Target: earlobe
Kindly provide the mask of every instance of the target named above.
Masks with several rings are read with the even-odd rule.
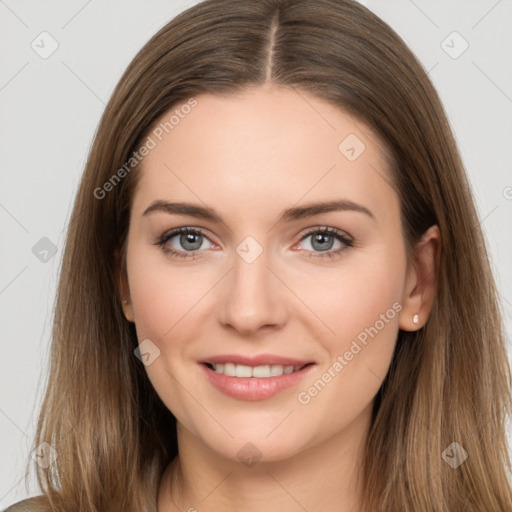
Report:
[[[406,331],[415,331],[421,328],[426,322],[432,310],[437,292],[438,272],[440,260],[441,244],[441,238],[438,226],[434,225],[427,230],[415,246],[410,261],[405,285],[403,293],[402,308],[399,318],[399,328]]]
[[[123,311],[126,319],[130,322],[134,323],[134,317],[132,305],[130,304],[128,300],[124,299],[126,300],[123,300]]]
[[[117,248],[114,252],[115,266],[115,273],[116,281],[117,285],[118,295],[122,304],[123,312],[126,318],[130,322],[134,322],[133,309],[131,305],[130,295],[128,282],[125,270],[123,269],[121,264],[119,251]]]

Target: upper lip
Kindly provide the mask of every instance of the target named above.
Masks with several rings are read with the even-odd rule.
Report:
[[[208,363],[213,364],[221,364],[230,363],[251,366],[280,365],[285,366],[302,366],[313,362],[311,361],[277,355],[263,354],[252,356],[229,354],[224,355],[218,355],[205,358],[199,362],[204,364]]]

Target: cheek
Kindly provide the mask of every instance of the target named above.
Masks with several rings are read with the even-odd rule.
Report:
[[[195,309],[215,283],[215,277],[203,272],[199,279],[192,269],[186,269],[176,265],[172,266],[153,248],[149,249],[134,247],[128,262],[129,282],[134,314],[139,338],[146,337],[152,337],[161,342],[168,337],[173,337],[171,333],[179,329],[183,323],[191,327],[190,318],[194,316]]]
[[[134,243],[128,250],[127,267],[131,299],[139,344],[148,339],[158,347],[159,354],[150,365],[144,366],[149,378],[157,393],[170,410],[183,412],[190,398],[182,384],[187,381],[187,388],[190,392],[189,371],[194,370],[195,361],[190,352],[195,345],[195,341],[204,337],[204,319],[212,309],[208,296],[225,273],[225,269],[214,267],[208,269],[171,263],[153,247],[147,247],[140,243]]]
[[[328,330],[324,339],[330,352],[342,350],[346,344],[363,332],[377,323],[378,330],[397,330],[398,326],[397,304],[402,300],[402,292],[404,284],[406,264],[405,251],[400,248],[380,246],[362,256],[355,253],[341,262],[337,268],[331,268],[327,272],[304,274],[300,281],[300,296],[305,297],[308,305]],[[383,327],[381,319],[386,323]]]
[[[315,377],[304,384],[297,400],[308,414],[324,425],[327,433],[336,431],[340,424],[348,424],[373,400],[389,368],[395,345],[399,327],[399,313],[402,308],[401,303],[406,264],[405,252],[400,249],[383,248],[367,258],[361,258],[361,264],[348,265],[337,274],[332,273],[329,281],[309,297],[317,297],[313,304],[323,321],[333,332],[323,337],[323,346],[327,353],[327,357]]]
[[[156,356],[144,368],[154,389],[167,408],[179,417],[182,422],[190,423],[188,403],[190,399],[182,384],[187,381],[186,389],[193,391],[186,379],[188,370],[183,367],[190,340],[197,336],[198,322],[194,322],[194,316],[200,309],[201,300],[211,287],[204,279],[194,279],[190,272],[186,272],[177,268],[172,269],[160,255],[153,249],[134,246],[127,261],[130,291],[137,335],[140,344],[149,339],[154,345],[149,345]]]

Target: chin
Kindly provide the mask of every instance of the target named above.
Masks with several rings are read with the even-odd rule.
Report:
[[[277,431],[272,433],[267,437],[255,434],[253,429],[247,429],[247,431],[239,430],[232,439],[229,435],[213,436],[209,435],[201,436],[204,443],[215,453],[225,459],[251,467],[257,463],[273,463],[290,459],[299,453],[309,444],[314,444],[312,440],[308,444],[307,440],[288,435],[285,431],[280,434]]]

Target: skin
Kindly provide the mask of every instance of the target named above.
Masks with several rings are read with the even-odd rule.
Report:
[[[177,418],[179,454],[162,477],[158,497],[158,512],[189,510],[301,511],[305,510],[362,511],[358,503],[362,490],[357,474],[370,421],[373,400],[390,365],[398,330],[421,329],[431,312],[435,291],[435,269],[440,243],[437,227],[429,228],[408,261],[401,228],[399,200],[379,140],[369,128],[334,106],[307,93],[274,86],[260,86],[235,95],[197,95],[197,106],[142,160],[141,179],[133,199],[127,245],[127,275],[118,275],[126,319],[135,323],[139,342],[148,338],[161,352],[145,369],[158,395]],[[258,401],[241,401],[222,394],[208,382],[198,361],[207,356],[230,353],[251,355],[267,353],[314,361],[315,367],[303,382],[270,398]],[[308,390],[349,349],[354,339],[396,304],[402,309],[391,318],[323,389],[306,404],[298,401],[298,394]],[[283,209],[341,198],[368,208],[374,217],[354,210],[326,212],[309,218],[276,222]],[[222,222],[163,212],[142,213],[157,199],[206,205],[222,217]],[[187,252],[177,234],[165,244],[190,256],[185,258],[171,256],[155,243],[169,230],[181,227],[202,228],[205,235],[200,249]],[[304,236],[312,228],[334,228],[354,239],[352,248],[331,237],[323,247],[313,243],[316,235]],[[350,134],[354,134],[367,146],[357,159],[350,161],[337,147]],[[235,250],[248,235],[262,246],[263,254],[249,264]],[[238,459],[237,452],[250,441],[262,458],[251,468]],[[344,249],[332,259],[324,253]]]

